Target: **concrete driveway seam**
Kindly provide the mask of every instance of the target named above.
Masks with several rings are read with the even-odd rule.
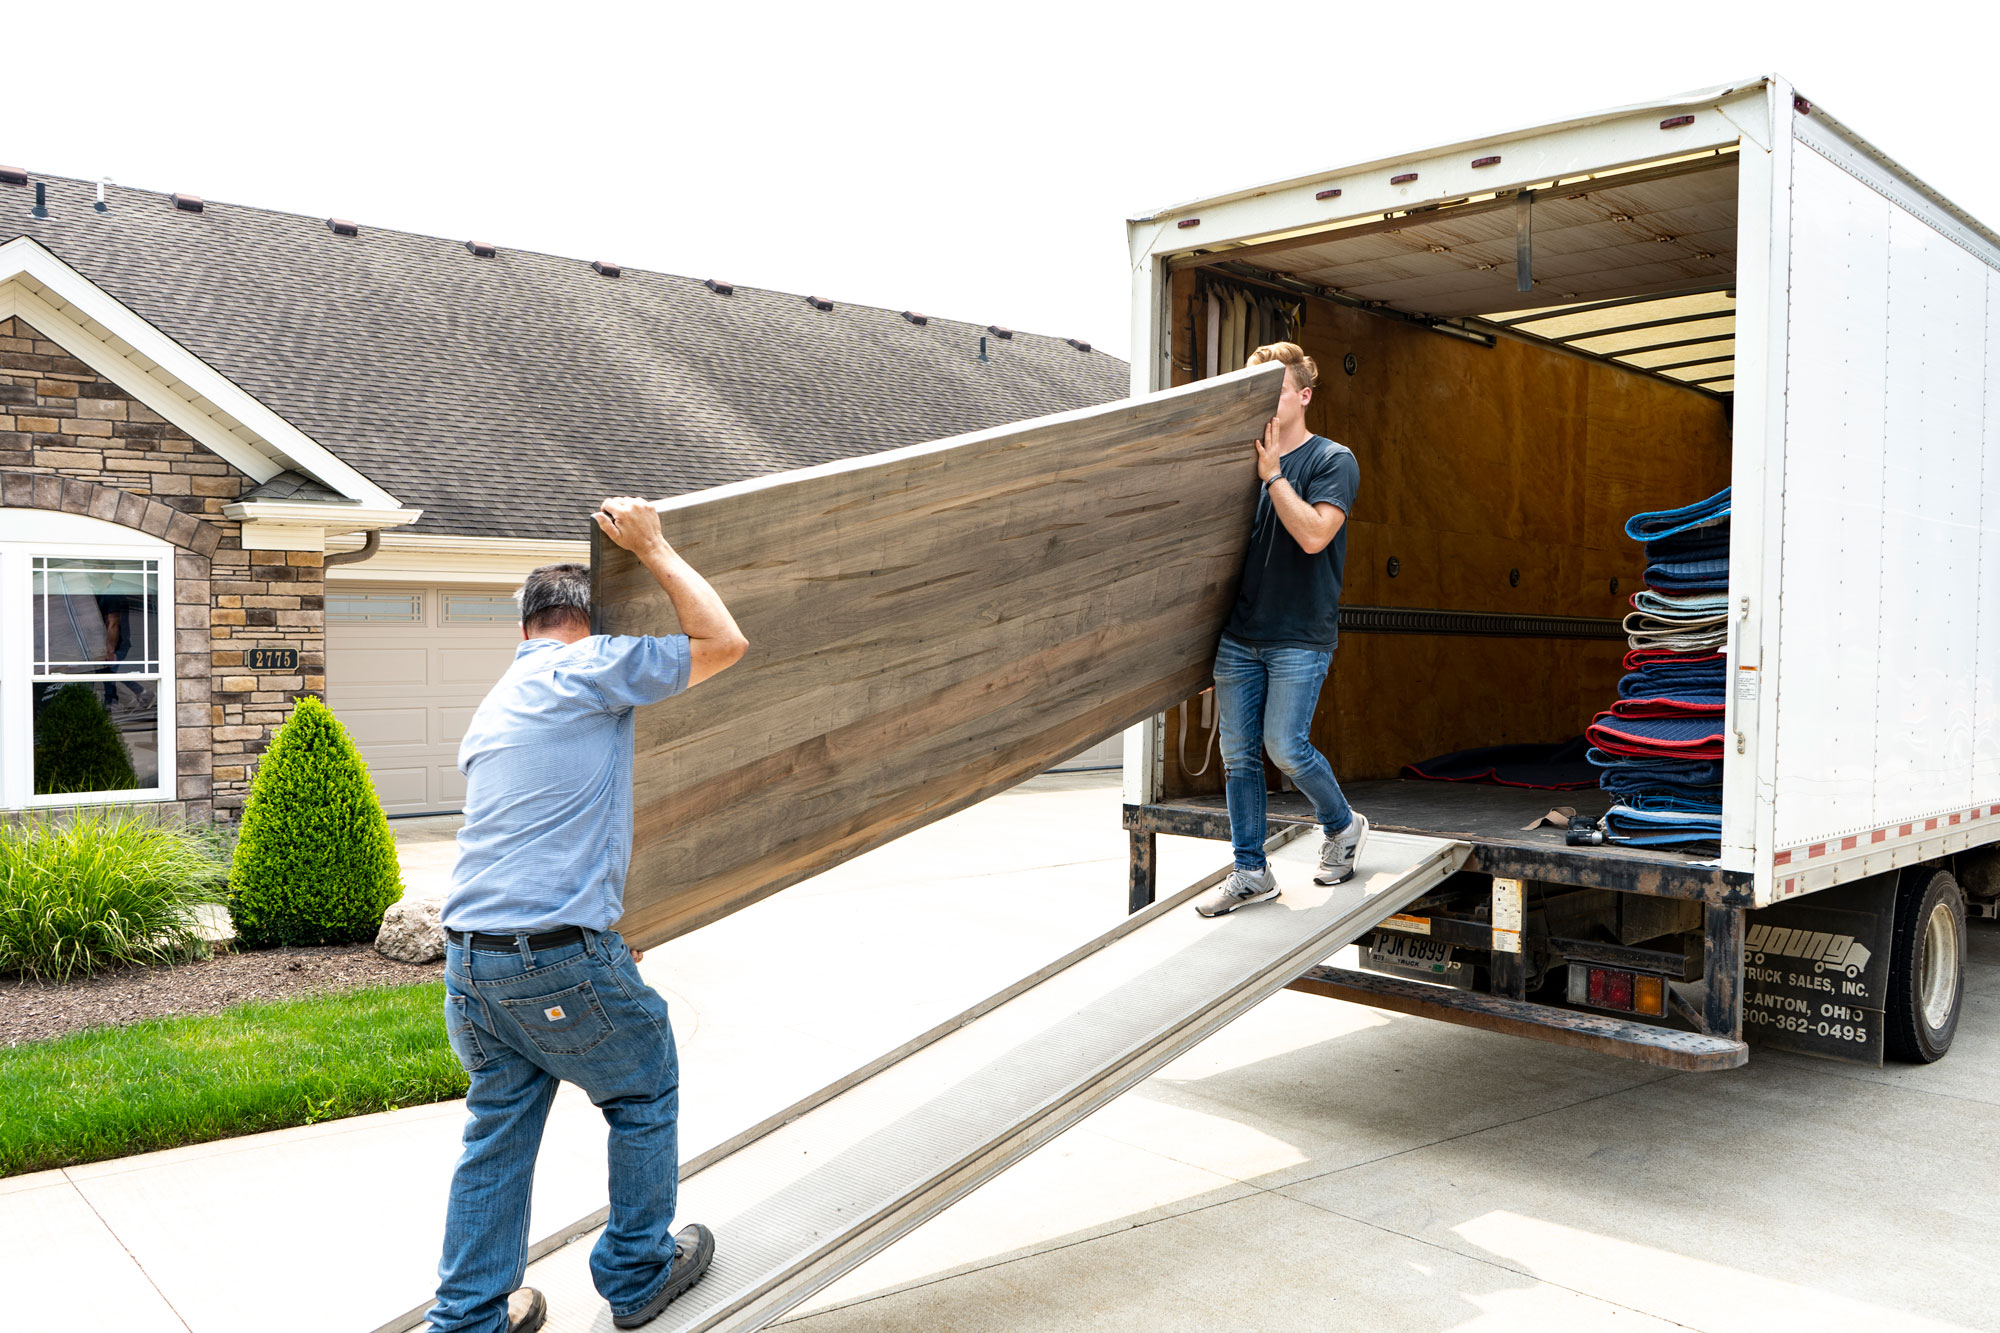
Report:
[[[147,1269],[145,1264],[111,1225],[88,1195],[72,1177],[69,1169],[65,1168],[63,1174],[78,1198],[131,1260],[135,1269],[152,1288],[173,1318],[192,1333],[192,1329],[186,1319]]]

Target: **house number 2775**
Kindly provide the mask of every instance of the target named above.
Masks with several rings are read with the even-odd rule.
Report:
[[[295,671],[298,665],[298,652],[294,649],[249,649],[247,665],[252,671]]]

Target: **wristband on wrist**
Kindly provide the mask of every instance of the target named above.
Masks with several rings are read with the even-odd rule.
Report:
[[[1263,489],[1267,492],[1276,481],[1284,479],[1281,472],[1272,475],[1271,477],[1263,480],[1261,484]]]

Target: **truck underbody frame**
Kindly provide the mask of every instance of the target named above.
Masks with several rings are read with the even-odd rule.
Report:
[[[1685,854],[1615,846],[1568,847],[1558,827],[1523,828],[1522,823],[1558,805],[1601,805],[1598,792],[1552,792],[1474,785],[1398,781],[1349,783],[1348,793],[1378,830],[1439,836],[1442,829],[1471,846],[1461,873],[1489,876],[1503,886],[1529,883],[1699,903],[1702,950],[1694,978],[1670,988],[1670,1011],[1696,1031],[1527,1000],[1528,956],[1631,967],[1678,981],[1687,977],[1683,954],[1543,934],[1527,938],[1528,953],[1496,947],[1499,915],[1482,921],[1451,913],[1444,893],[1409,910],[1428,913],[1423,934],[1438,942],[1486,955],[1486,991],[1460,990],[1345,968],[1315,967],[1291,988],[1400,1012],[1583,1048],[1690,1072],[1736,1067],[1747,1061],[1742,1012],[1745,916],[1752,903],[1750,876]],[[1125,806],[1124,823],[1131,840],[1130,908],[1136,912],[1154,901],[1159,834],[1228,840],[1227,810],[1221,797],[1188,797],[1177,801]],[[1297,793],[1271,793],[1268,817],[1274,827],[1313,824],[1311,809]]]

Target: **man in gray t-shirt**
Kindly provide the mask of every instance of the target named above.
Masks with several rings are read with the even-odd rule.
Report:
[[[1344,571],[1347,517],[1359,487],[1359,467],[1351,450],[1309,430],[1304,414],[1317,382],[1317,366],[1295,343],[1278,343],[1256,349],[1248,364],[1280,361],[1286,369],[1277,411],[1255,446],[1260,494],[1236,604],[1218,646],[1213,670],[1235,866],[1227,881],[1196,899],[1196,911],[1211,917],[1278,897],[1281,891],[1262,851],[1267,829],[1263,751],[1311,801],[1325,835],[1315,882],[1330,885],[1350,878],[1368,830],[1367,819],[1349,807],[1325,757],[1310,743],[1310,725],[1337,641],[1339,601]]]

